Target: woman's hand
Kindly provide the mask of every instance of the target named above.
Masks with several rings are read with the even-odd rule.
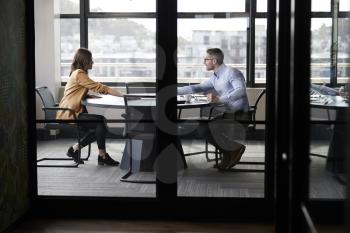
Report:
[[[108,92],[108,94],[119,97],[123,97],[123,94],[120,92],[111,88],[110,88]]]

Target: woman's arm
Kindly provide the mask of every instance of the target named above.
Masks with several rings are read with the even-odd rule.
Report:
[[[77,81],[79,84],[79,85],[83,86],[88,89],[92,91],[97,92],[101,94],[109,94],[115,96],[123,96],[123,94],[122,93],[107,86],[93,80],[84,72],[82,71],[77,74]]]

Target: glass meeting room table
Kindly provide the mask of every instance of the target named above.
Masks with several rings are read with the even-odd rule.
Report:
[[[131,139],[132,143],[128,140],[125,145],[121,162],[120,168],[124,170],[129,170],[133,173],[140,171],[153,171],[153,166],[157,155],[154,149],[155,137],[150,139],[144,139],[140,140],[136,139]],[[99,95],[99,98],[87,98],[82,101],[82,105],[94,107],[103,108],[125,109],[125,102],[123,97],[117,97],[109,95]],[[143,114],[153,114],[156,106],[155,94],[143,94],[137,93],[139,94],[128,94],[128,96],[133,95],[136,97],[134,101],[128,103],[129,107],[132,102],[132,106],[140,106],[144,109],[149,109]],[[194,98],[192,98],[190,102],[185,102],[185,98],[182,96],[177,96],[178,101],[177,108],[180,110],[184,109],[199,108],[210,106],[211,104],[206,97],[202,96],[197,96]],[[184,158],[184,154],[179,138],[177,147],[178,151],[183,159],[185,169],[187,167],[186,162]],[[129,142],[132,146],[132,168],[130,170],[129,160],[130,147]],[[138,96],[142,96],[142,98],[138,98]],[[154,122],[153,125],[154,128]]]
[[[329,145],[327,156],[326,169],[334,174],[337,179],[342,182],[346,182],[345,181],[342,175],[345,173],[345,157],[347,153],[345,148],[348,142],[346,138],[345,131],[345,124],[348,120],[349,115],[349,104],[347,99],[340,96],[330,96],[321,95],[317,96],[311,96],[310,104],[311,108],[315,108],[335,111],[335,123],[333,129],[332,136]]]

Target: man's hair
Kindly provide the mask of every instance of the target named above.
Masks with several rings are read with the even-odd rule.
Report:
[[[216,59],[218,64],[221,65],[223,63],[224,59],[224,55],[221,49],[217,48],[211,48],[207,49],[207,54],[208,54]]]
[[[87,72],[88,66],[91,64],[92,60],[92,54],[88,49],[84,48],[79,48],[75,53],[71,66],[71,73],[77,69],[81,69]]]

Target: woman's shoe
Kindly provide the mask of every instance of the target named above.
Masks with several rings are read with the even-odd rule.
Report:
[[[73,159],[76,163],[83,164],[84,164],[83,160],[80,159],[79,161],[79,156],[78,152],[79,154],[78,150],[76,151],[74,151],[73,147],[70,147],[67,152],[66,155],[69,157],[73,158]]]
[[[102,158],[102,156],[98,156],[98,165],[102,165],[117,166],[119,165],[119,162],[114,160],[110,157],[108,153],[106,153],[105,158]]]

